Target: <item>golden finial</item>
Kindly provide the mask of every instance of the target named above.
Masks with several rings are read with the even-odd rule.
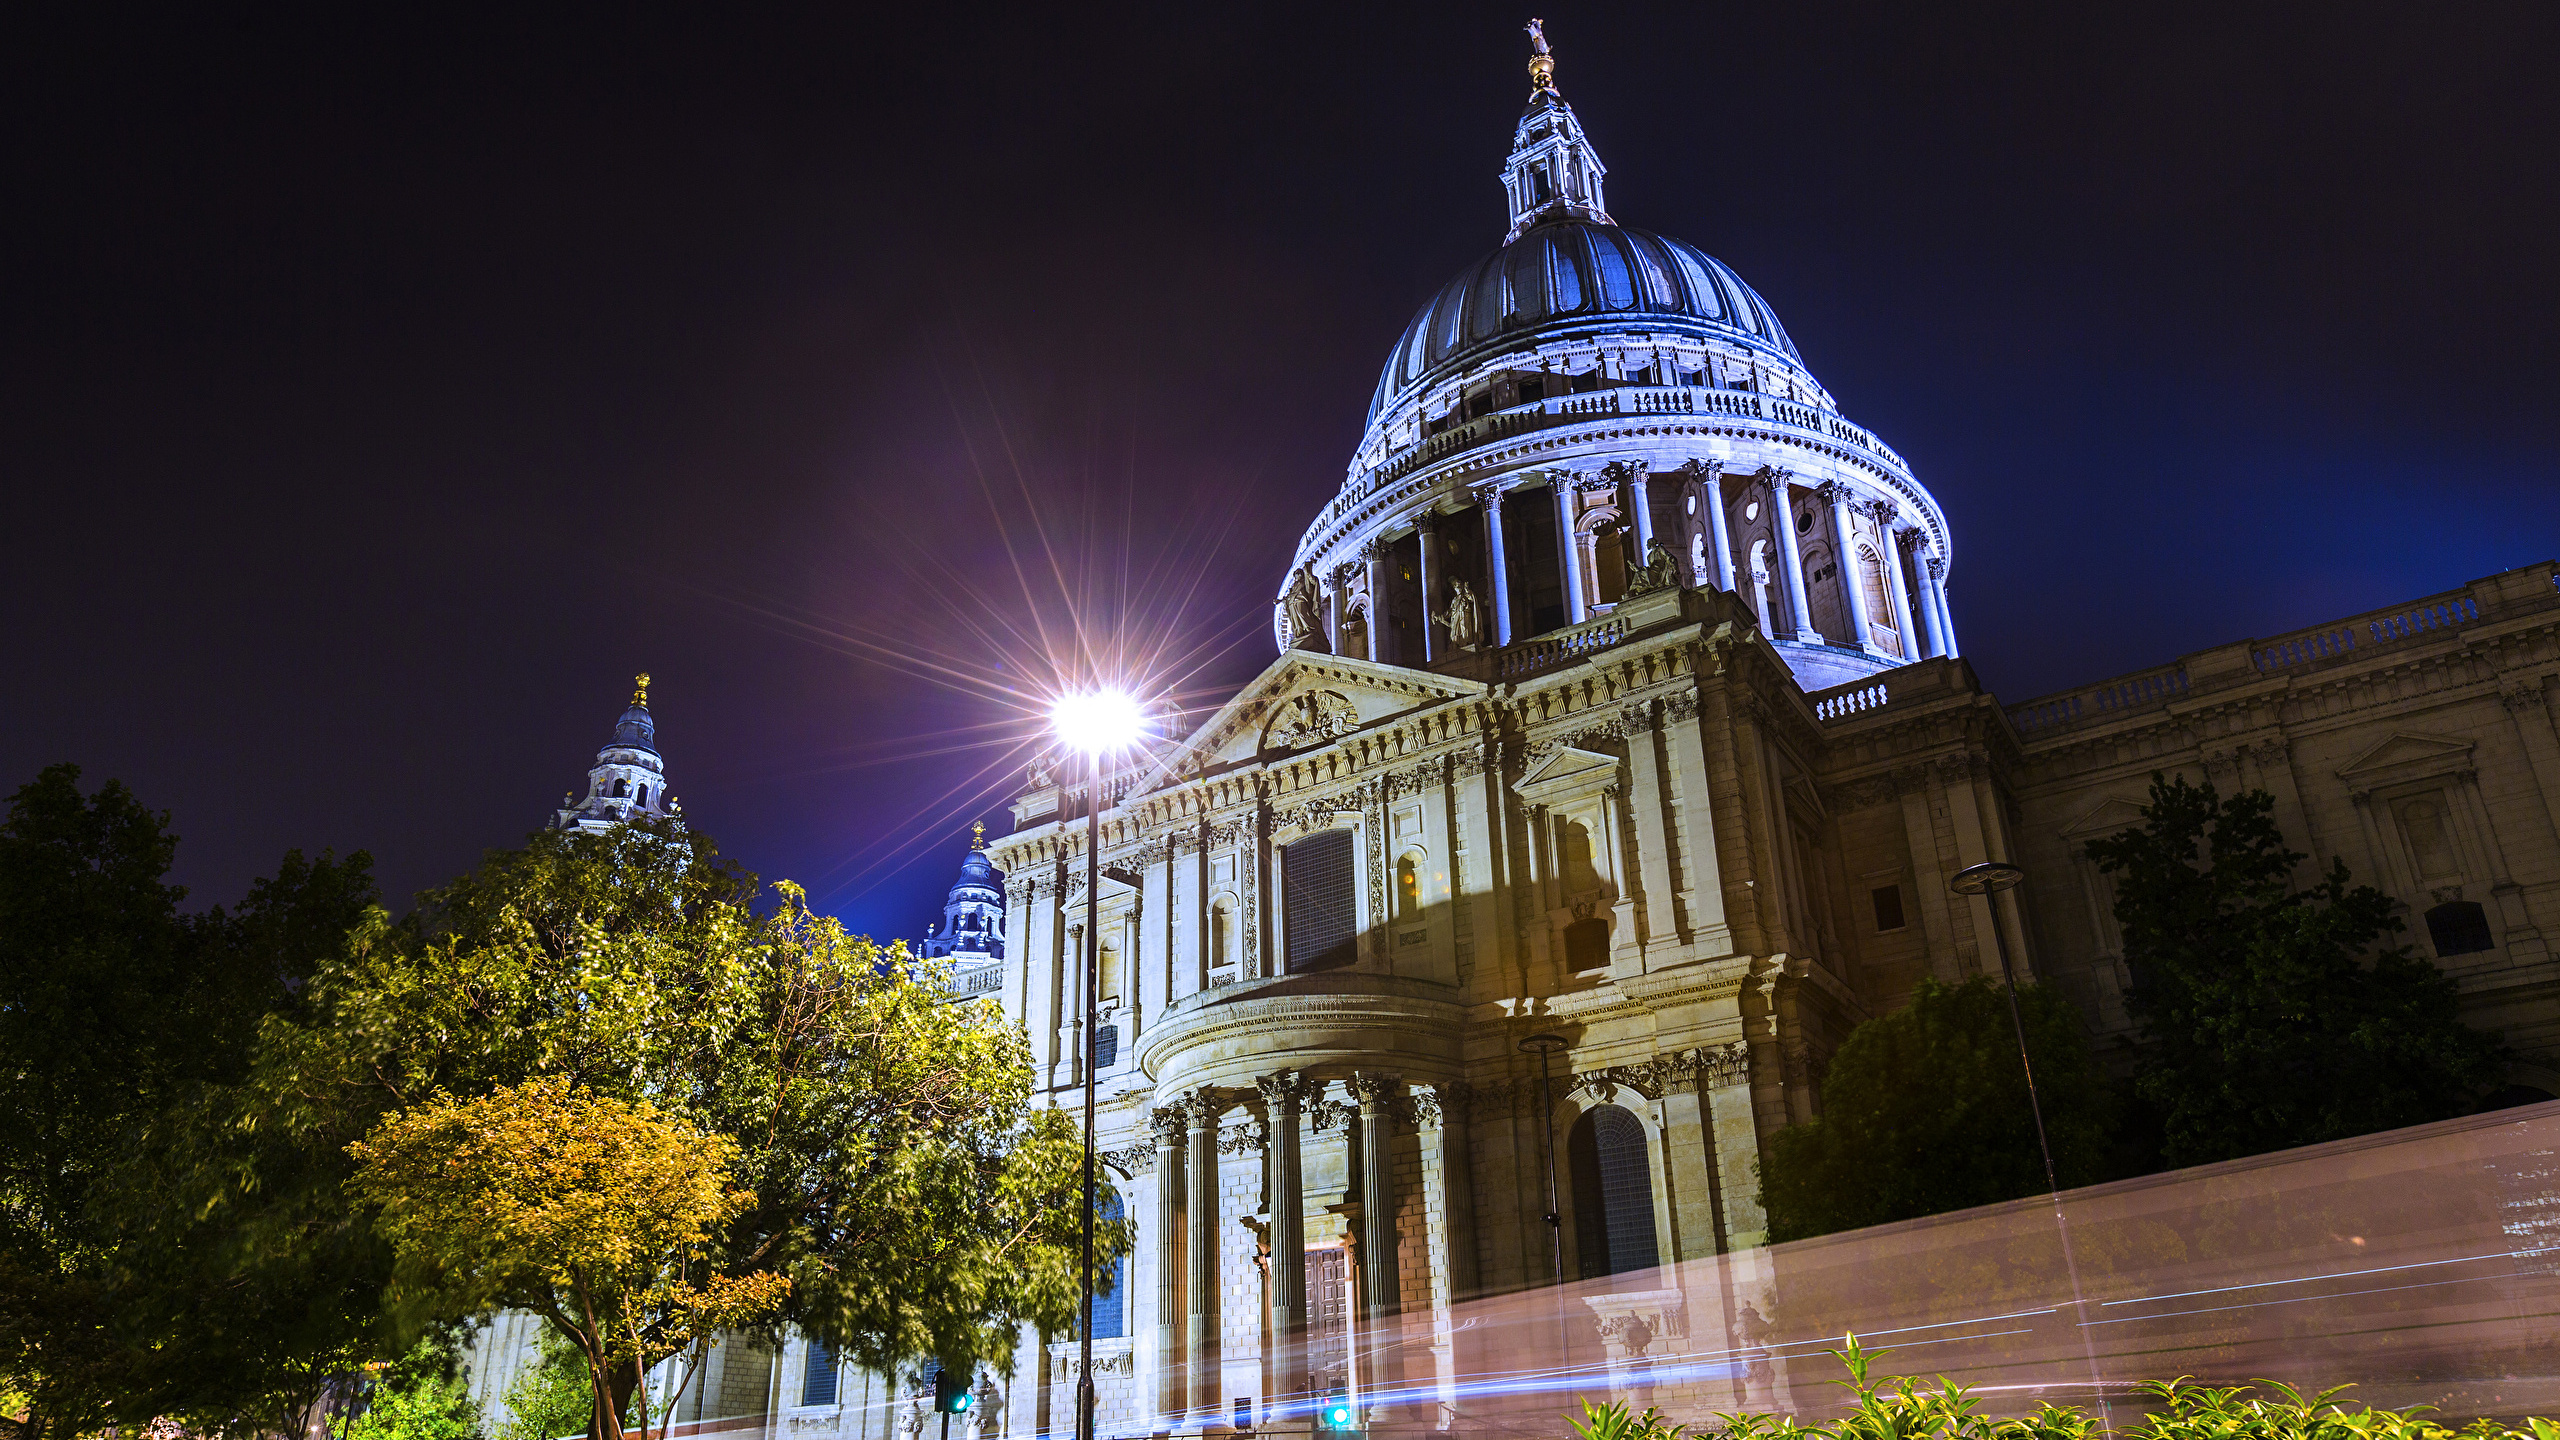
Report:
[[[1543,20],[1534,18],[1524,27],[1532,42],[1533,54],[1527,65],[1533,82],[1533,92],[1555,93],[1553,78],[1554,63],[1549,45],[1543,32]]]
[[[650,673],[642,672],[635,676],[635,691],[631,704],[636,707],[647,708],[647,690],[651,680]]]
[[[973,852],[984,851],[984,822],[973,822],[973,838],[971,848]]]

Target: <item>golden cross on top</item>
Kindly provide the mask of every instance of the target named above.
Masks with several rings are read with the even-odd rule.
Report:
[[[646,671],[635,675],[635,692],[631,703],[636,707],[647,708],[647,690],[652,678]]]

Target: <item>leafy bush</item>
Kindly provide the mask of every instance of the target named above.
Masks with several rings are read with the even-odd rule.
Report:
[[[376,1373],[361,1410],[331,1421],[330,1440],[479,1440],[483,1418],[450,1354],[432,1340],[422,1343],[400,1362]]]
[[[592,1416],[591,1382],[583,1356],[563,1338],[547,1328],[540,1332],[538,1360],[515,1375],[501,1399],[507,1420],[493,1429],[493,1440],[552,1440],[584,1432]]]
[[[2030,1416],[2005,1418],[1986,1416],[1970,1388],[1941,1375],[1931,1389],[1908,1377],[1872,1378],[1872,1362],[1884,1352],[1864,1350],[1853,1333],[1835,1355],[1849,1371],[1849,1380],[1835,1381],[1858,1399],[1854,1410],[1835,1421],[1807,1426],[1790,1417],[1756,1413],[1718,1413],[1711,1424],[1674,1424],[1655,1407],[1639,1412],[1622,1403],[1582,1404],[1582,1416],[1567,1420],[1579,1440],[2094,1440],[2107,1434],[2096,1417],[2076,1408],[2043,1404]],[[2122,1433],[2126,1440],[2490,1440],[2560,1440],[2560,1425],[2535,1417],[2520,1431],[2483,1419],[2458,1431],[2423,1417],[2423,1408],[2397,1411],[2335,1403],[2343,1385],[2307,1396],[2280,1381],[2213,1388],[2183,1378],[2144,1386],[2155,1399],[2151,1411]]]

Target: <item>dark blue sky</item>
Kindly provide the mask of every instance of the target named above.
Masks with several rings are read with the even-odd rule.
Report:
[[[0,575],[0,780],[67,758],[172,810],[197,898],[227,902],[289,846],[370,849],[398,898],[518,839],[583,772],[638,668],[653,671],[664,752],[690,818],[767,876],[792,876],[861,928],[912,934],[939,901],[971,816],[1000,819],[1001,684],[1020,681],[1065,593],[1098,628],[1190,654],[1188,692],[1206,700],[1269,660],[1265,606],[1302,524],[1338,485],[1387,345],[1434,287],[1501,238],[1500,164],[1523,96],[1523,10],[1366,6],[704,11],[89,7],[7,20],[10,219],[0,442],[13,546]],[[2008,700],[2457,585],[2559,551],[2556,16],[2551,6],[1543,6],[1563,88],[1609,166],[1612,210],[1723,257],[1768,298],[1844,409],[1907,455],[1955,525],[1954,606],[1968,658]]]

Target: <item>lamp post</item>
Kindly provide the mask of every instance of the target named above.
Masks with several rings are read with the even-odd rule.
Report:
[[[1134,743],[1144,731],[1145,718],[1138,704],[1126,694],[1105,688],[1062,695],[1052,707],[1052,727],[1062,742],[1087,756],[1087,859],[1085,885],[1087,895],[1083,977],[1083,1036],[1081,1066],[1083,1073],[1083,1190],[1076,1438],[1094,1440],[1096,1407],[1093,1381],[1094,1219],[1097,1197],[1096,1113],[1097,1078],[1094,1060],[1098,1038],[1098,954],[1099,815],[1103,805],[1103,763],[1105,755]]]
[[[2017,993],[2014,969],[1996,896],[2025,879],[2024,869],[2005,862],[1987,861],[1963,869],[1949,880],[1950,890],[1959,895],[1984,897],[2003,973],[2004,990],[2018,1048],[2030,1106],[2053,1207],[2054,1220],[2073,1294],[2075,1321],[2106,1426],[2112,1430],[2111,1411],[2106,1398],[2103,1381],[2086,1324],[2086,1311],[2054,1162],[2033,1076]]]
[[[1562,1256],[1561,1221],[1554,1148],[1550,1056],[1568,1048],[1565,1039],[1552,1033],[1538,1033],[1520,1040],[1519,1049],[1536,1054],[1540,1060],[1541,1108],[1544,1130],[1544,1160],[1547,1207],[1544,1219],[1550,1230],[1552,1272],[1556,1294],[1559,1332],[1559,1363],[1569,1365],[1569,1331],[1562,1299]]]

